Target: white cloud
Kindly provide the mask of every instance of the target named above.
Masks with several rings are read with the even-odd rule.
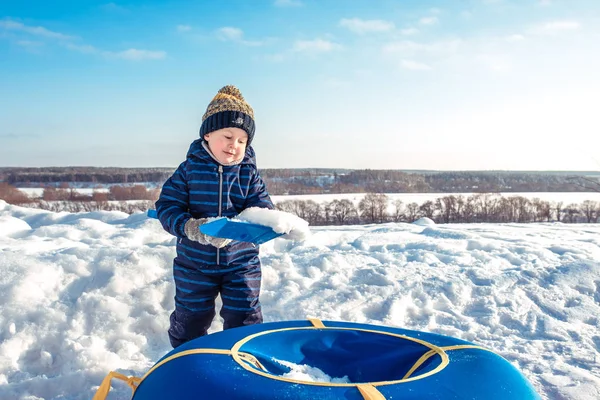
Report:
[[[79,45],[71,43],[65,43],[64,46],[65,48],[85,54],[100,54],[103,52],[102,51],[90,45]]]
[[[298,0],[275,0],[274,5],[278,7],[296,7],[303,6],[303,5],[302,1]]]
[[[353,18],[351,19],[344,19],[340,20],[339,25],[359,34],[363,34],[371,32],[385,32],[393,30],[395,27],[393,23],[387,21],[381,20],[364,20],[357,18]]]
[[[128,9],[113,2],[105,4],[104,4],[99,7],[104,10],[104,11],[116,13],[128,13],[129,11]]]
[[[286,57],[286,55],[282,53],[277,53],[279,54],[269,54],[264,57],[265,59],[266,60],[270,62],[275,62],[277,63],[285,61]]]
[[[21,32],[47,39],[57,40],[60,45],[66,49],[84,54],[91,54],[137,61],[142,60],[151,60],[164,59],[167,53],[163,51],[154,51],[134,49],[130,49],[118,52],[108,51],[99,49],[94,46],[86,44],[78,44],[74,41],[77,37],[56,32],[50,30],[40,26],[29,26],[17,21],[8,19],[0,20],[0,28],[8,31]],[[44,43],[27,40],[17,40],[15,43],[30,50],[43,44]]]
[[[313,40],[299,40],[294,43],[293,50],[297,52],[305,52],[320,53],[329,52],[340,48],[340,45],[330,41],[321,39],[317,39]]]
[[[265,43],[261,41],[252,41],[245,40],[241,41],[242,44],[248,46],[255,46],[253,47],[263,46]]]
[[[23,40],[19,40],[15,42],[17,45],[28,48],[36,48],[40,47],[44,45],[44,43],[39,41]]]
[[[344,80],[333,77],[329,77],[324,80],[324,85],[333,88],[338,88],[336,89],[344,88],[348,88],[352,86],[351,82],[347,80]]]
[[[438,23],[438,18],[436,17],[424,17],[420,19],[419,22],[422,25],[432,25]]]
[[[239,43],[248,46],[262,46],[264,43],[261,41],[251,41],[243,39],[244,34],[242,30],[238,28],[232,27],[222,27],[216,31],[216,34],[219,39],[225,41],[231,41]]]
[[[164,59],[166,56],[166,52],[162,51],[154,51],[135,49],[134,48],[119,52],[113,52],[109,54],[118,58],[135,61],[148,60],[153,60]]]
[[[192,27],[188,25],[177,25],[176,30],[181,33],[188,32],[192,30]]]
[[[416,53],[418,52],[434,54],[444,54],[455,53],[463,43],[460,39],[452,39],[448,40],[427,43],[423,43],[407,40],[389,43],[382,48],[385,53]]]
[[[401,60],[400,65],[402,68],[410,70],[423,71],[432,70],[432,67],[424,63],[422,63],[412,60]]]
[[[569,20],[558,20],[556,21],[552,21],[542,24],[535,26],[531,29],[531,33],[540,34],[554,34],[567,31],[572,31],[577,30],[581,28],[581,24],[577,21]]]
[[[40,41],[24,40],[17,40],[15,43],[22,48],[28,52],[32,53],[37,54],[41,53],[41,51],[45,43]]]
[[[20,22],[9,19],[0,20],[0,28],[11,31],[15,31],[24,32],[32,35],[39,36],[51,39],[64,40],[68,40],[75,39],[75,37],[57,32],[52,31],[46,28],[39,26],[29,26],[24,24]]]
[[[510,58],[505,55],[499,54],[481,54],[476,57],[477,61],[482,64],[489,70],[495,72],[506,72],[511,70],[512,64]]]
[[[71,43],[65,43],[64,48],[84,54],[91,54],[98,55],[109,58],[118,58],[132,61],[155,60],[164,59],[167,53],[163,51],[155,51],[136,49],[133,48],[118,52],[102,50],[90,45],[79,45]]]
[[[400,33],[407,36],[416,34],[420,31],[418,29],[414,28],[410,27],[412,28],[405,28],[400,30]]]
[[[240,29],[232,27],[223,27],[217,30],[217,36],[222,40],[240,41],[243,37],[243,31]]]
[[[526,37],[520,34],[513,34],[505,37],[506,41],[511,42],[516,42],[523,41],[525,38]]]

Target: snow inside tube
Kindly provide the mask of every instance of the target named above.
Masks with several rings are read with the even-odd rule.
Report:
[[[382,326],[317,320],[266,323],[232,329],[198,338],[175,349],[166,355],[144,376],[134,392],[132,400],[177,399],[265,399],[343,399],[347,400],[416,399],[541,399],[527,379],[508,361],[491,351],[462,340],[442,335]],[[314,366],[333,378],[347,377],[347,383],[313,382],[287,378],[285,374],[289,372],[288,363]]]

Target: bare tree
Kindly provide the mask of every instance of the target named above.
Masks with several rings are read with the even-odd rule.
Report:
[[[313,224],[316,224],[320,218],[320,206],[315,202],[311,200],[306,201],[298,200],[287,200],[278,204],[277,204],[276,208],[280,210],[294,214],[301,218],[306,220]]]
[[[554,208],[556,217],[556,221],[562,221],[563,215],[563,202],[557,202],[554,204]]]
[[[515,196],[512,197],[515,207],[517,214],[517,222],[521,223],[530,221],[532,218],[532,214],[531,204],[530,200],[522,196]]]
[[[322,207],[323,215],[322,214],[323,220],[324,225],[328,225],[333,223],[333,216],[332,212],[333,208],[332,203],[334,202],[325,202]]]
[[[393,206],[394,204],[394,214],[392,215],[393,219],[395,222],[399,222],[403,220],[405,218],[404,213],[404,205],[402,201],[398,199],[394,201]]]
[[[477,217],[477,205],[473,196],[469,196],[465,201],[462,210],[461,222],[471,223],[476,221]]]
[[[294,200],[287,200],[280,202],[275,205],[276,209],[279,210],[297,215],[294,204]]]
[[[448,223],[452,222],[453,218],[457,213],[457,198],[453,195],[445,196],[441,198],[436,199],[435,206],[435,210],[438,211],[440,216],[443,223]]]
[[[462,222],[464,218],[464,210],[466,206],[467,203],[463,195],[457,195],[459,196],[455,196],[455,204],[454,213],[452,217],[453,221],[456,222]]]
[[[482,193],[470,196],[469,198],[473,204],[473,209],[477,212],[479,221],[484,222],[482,221],[490,222],[496,211],[499,201],[499,195],[490,193]]]
[[[420,207],[418,203],[414,202],[407,204],[406,211],[406,217],[408,221],[409,222],[413,222],[417,219],[419,218],[419,211]]]
[[[303,203],[303,213],[301,217],[309,222],[310,225],[318,225],[322,218],[321,212],[322,208],[320,204],[312,200],[308,200]]]
[[[582,203],[581,207],[581,211],[585,217],[588,223],[596,223],[598,219],[599,216],[597,212],[598,207],[598,203],[593,201],[587,200]]]
[[[434,219],[435,211],[435,206],[433,202],[434,201],[426,201],[426,202],[422,204],[419,208],[419,209],[421,216],[428,217],[426,218]]]
[[[388,202],[388,198],[385,194],[377,193],[367,193],[359,203],[358,207],[362,218],[368,222],[373,223],[380,222],[384,222],[387,216],[386,211]]]
[[[340,200],[336,199],[330,203],[333,220],[338,224],[342,225],[350,222],[356,219],[358,214],[354,205],[351,201],[346,199]]]
[[[531,203],[533,210],[533,222],[542,221],[551,221],[551,206],[549,202],[541,200],[538,198],[534,198]]]
[[[577,218],[579,214],[579,207],[575,204],[569,204],[566,208],[565,206],[564,212],[565,214],[564,219],[566,222],[573,223],[577,222]]]

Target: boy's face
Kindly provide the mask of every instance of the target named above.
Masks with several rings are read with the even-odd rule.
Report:
[[[245,153],[248,137],[247,133],[239,128],[231,127],[214,131],[204,135],[204,138],[208,144],[209,148],[213,154],[221,164],[229,164],[243,158]]]

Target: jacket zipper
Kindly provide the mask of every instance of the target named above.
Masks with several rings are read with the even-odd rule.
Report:
[[[223,184],[223,169],[222,165],[218,165],[219,181],[219,190],[218,217],[221,217],[222,211],[222,206]],[[220,250],[221,249],[217,248],[217,265],[221,264],[220,263]]]

